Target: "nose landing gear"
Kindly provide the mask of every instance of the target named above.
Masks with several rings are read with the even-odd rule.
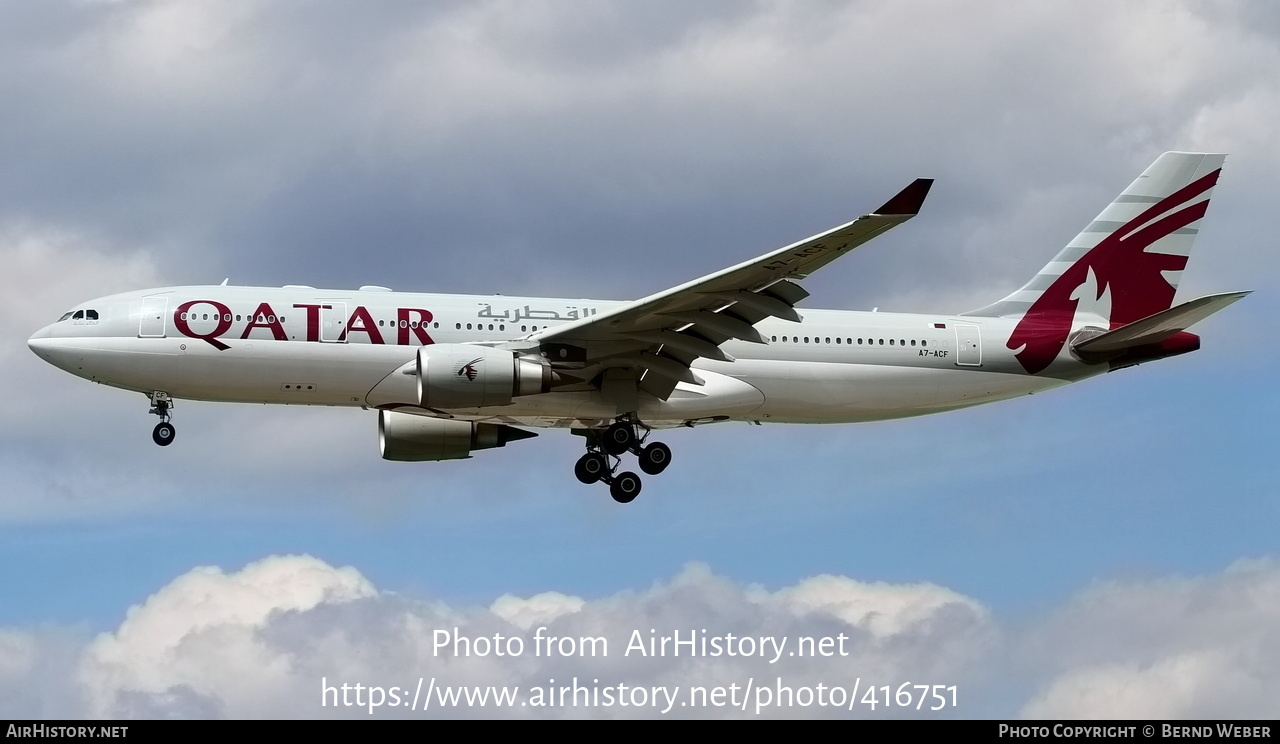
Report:
[[[152,435],[153,441],[160,446],[169,446],[176,435],[176,429],[170,422],[173,401],[166,392],[157,391],[149,394],[152,407],[149,412],[160,417],[162,421],[154,427]]]
[[[641,471],[652,476],[665,471],[671,460],[671,449],[659,441],[642,446],[650,431],[637,421],[630,419],[621,419],[606,428],[576,431],[587,438],[587,453],[578,460],[575,466],[575,477],[584,484],[603,482],[609,485],[612,498],[619,503],[631,503],[640,492],[642,485],[640,477],[632,472],[616,473],[621,463],[621,456],[628,452],[636,454]]]

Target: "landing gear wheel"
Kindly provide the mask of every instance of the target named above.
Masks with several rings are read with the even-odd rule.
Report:
[[[650,475],[658,475],[667,468],[671,460],[671,451],[668,446],[660,442],[653,442],[642,449],[639,455],[639,465],[642,471]]]
[[[637,475],[631,472],[624,472],[614,478],[610,486],[610,492],[613,499],[619,503],[629,503],[634,500],[641,490],[641,480]]]
[[[153,431],[153,441],[160,446],[167,446],[171,444],[176,434],[176,431],[173,425],[167,422],[163,422],[156,425]]]
[[[598,453],[587,453],[578,460],[575,466],[575,475],[579,481],[585,484],[596,483],[610,471],[604,456]]]
[[[628,451],[635,445],[637,437],[634,427],[627,423],[617,422],[608,427],[600,438],[600,446],[611,455],[618,456]]]

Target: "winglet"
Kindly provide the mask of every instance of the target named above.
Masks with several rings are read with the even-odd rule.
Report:
[[[885,216],[896,215],[917,215],[933,183],[933,179],[920,178],[911,183],[873,213]]]

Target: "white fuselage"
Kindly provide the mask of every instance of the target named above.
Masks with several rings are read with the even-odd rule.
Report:
[[[341,291],[294,287],[276,288],[201,286],[168,288],[120,294],[91,301],[35,334],[29,343],[38,355],[66,371],[99,383],[145,393],[162,390],[176,399],[233,402],[395,408],[419,403],[413,365],[418,347],[433,343],[494,345],[537,354],[537,333],[620,305],[611,301],[402,293],[381,290]],[[1015,321],[992,318],[803,309],[801,323],[769,318],[756,325],[767,344],[731,340],[722,347],[735,361],[696,360],[694,367],[705,385],[681,383],[666,401],[641,393],[637,415],[648,424],[659,427],[714,420],[803,423],[863,422],[940,412],[1033,393],[1108,370],[1105,364],[1083,364],[1064,352],[1047,371],[1027,375],[1006,345]],[[508,405],[447,412],[459,418],[546,427],[593,427],[612,421],[617,412],[595,387],[584,384],[516,398]]]

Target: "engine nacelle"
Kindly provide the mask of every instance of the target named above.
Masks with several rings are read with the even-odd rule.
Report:
[[[509,404],[514,397],[548,392],[553,376],[549,367],[527,358],[520,357],[511,351],[489,347],[457,344],[435,344],[421,347],[417,355],[418,395],[420,406],[437,409],[477,408]]]
[[[416,462],[469,458],[471,451],[505,446],[506,442],[533,437],[537,434],[508,426],[383,411],[379,411],[379,438],[382,457],[387,460]]]

